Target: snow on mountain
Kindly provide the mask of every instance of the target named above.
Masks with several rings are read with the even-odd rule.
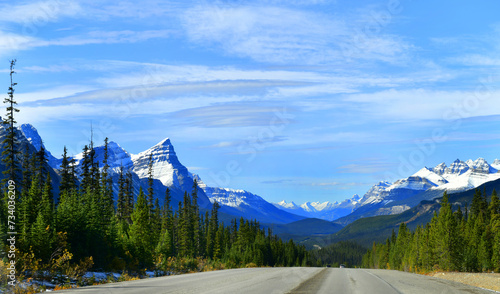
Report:
[[[495,159],[491,165],[491,166],[497,170],[500,170],[500,161],[499,159]]]
[[[36,150],[36,151],[40,151],[41,147],[45,148],[46,157],[48,160],[49,165],[54,168],[56,168],[60,165],[61,161],[55,157],[47,150],[43,144],[42,138],[40,136],[36,128],[34,127],[30,124],[23,124],[17,128],[24,134],[24,135],[30,144],[34,146]]]
[[[219,204],[237,208],[241,207],[243,205],[250,206],[256,209],[263,209],[268,204],[263,198],[259,196],[243,190],[231,189],[227,188],[211,187],[206,187],[203,189],[207,195],[213,204],[216,200]]]
[[[256,219],[263,223],[288,223],[300,220],[304,218],[298,215],[281,210],[275,207],[275,206],[259,196],[244,190],[214,187],[208,187],[197,174],[192,174],[193,179],[196,179],[198,184],[199,188],[203,190],[209,199],[211,203],[216,202],[221,205],[220,211],[226,213],[237,216],[244,217],[248,219]]]
[[[478,158],[477,160],[473,161],[469,160],[466,162],[469,167],[475,172],[481,173],[490,174],[498,172],[498,170],[497,170],[488,164],[486,160],[483,158]]]
[[[416,173],[409,177],[425,179],[433,186],[438,186],[444,184],[448,182],[442,175],[445,174],[447,169],[448,169],[444,163],[443,163],[432,169],[430,169],[426,167],[423,168]],[[422,190],[423,186],[419,189]],[[436,171],[437,169],[438,173]],[[430,188],[432,187],[427,187]]]
[[[128,152],[115,142],[111,141],[108,144],[108,164],[110,168],[118,172],[120,167],[123,166],[125,170],[127,170],[132,167],[133,163],[132,164],[131,156]],[[105,153],[104,149],[105,145],[94,147],[95,156],[94,154],[95,160],[99,163],[99,167],[103,168],[104,164],[103,162]],[[83,153],[80,153],[74,156],[77,165],[80,165],[83,158]]]
[[[280,201],[282,202],[275,203],[278,205],[284,208],[291,209],[299,209],[299,206],[294,203],[293,201],[289,203],[288,203],[284,200]]]
[[[458,159],[457,158],[445,171],[445,175],[455,174],[456,175],[460,175],[468,171],[469,170],[469,166],[464,162]]]
[[[446,190],[450,193],[454,193],[472,189],[489,181],[492,181],[500,178],[500,173],[498,173],[498,169],[489,164],[484,158],[478,158],[477,160],[473,161],[469,159],[465,162],[458,160],[454,161],[448,168],[447,166],[442,174],[442,176],[447,182],[431,188],[435,190]],[[494,160],[498,163],[500,161]]]
[[[364,205],[370,204],[375,202],[379,202],[383,200],[382,193],[388,190],[388,189],[391,185],[390,183],[385,181],[382,181],[377,184],[371,187],[359,201],[356,205],[355,208],[357,208]]]
[[[308,212],[312,213],[310,212],[315,212],[317,211],[311,203],[312,202],[306,202],[299,206],[305,211]]]
[[[425,167],[409,177],[398,180],[392,184],[385,182],[381,182],[373,186],[358,203],[358,207],[390,200],[392,200],[387,198],[389,194],[395,194],[397,189],[403,189],[415,191],[424,191],[432,189],[437,190],[446,190],[452,193],[474,188],[486,182],[500,178],[500,174],[497,169],[488,164],[486,160],[481,157],[474,161],[470,160],[464,162],[456,159],[449,167],[442,163],[433,168],[429,168]],[[495,162],[500,164],[500,161]]]
[[[317,218],[331,221],[346,215],[352,212],[354,208],[360,199],[359,195],[356,194],[351,198],[343,201],[339,203],[326,201],[327,202],[306,202],[300,205],[298,205],[293,202],[288,203],[284,200],[273,204],[278,208],[285,211],[299,215],[311,218]]]
[[[500,166],[500,160],[494,160],[495,166],[489,165],[487,161],[481,157],[476,160],[468,160],[464,162],[456,159],[449,167],[442,163],[433,168],[429,168],[425,167],[409,177],[398,180],[392,184],[386,182],[382,182],[375,185],[368,191],[355,207],[353,213],[339,220],[338,223],[345,225],[359,218],[377,215],[401,213],[424,200],[430,200],[436,197],[441,197],[444,191],[446,191],[451,194],[475,188],[487,182],[500,179],[500,173],[497,171]]]
[[[152,165],[153,173],[153,178],[161,181],[165,186],[172,187],[172,186],[180,188],[186,191],[191,191],[192,187],[192,179],[186,167],[180,163],[169,138],[168,137],[147,150],[135,155],[131,156],[133,167],[133,171],[141,178],[147,178],[149,169],[149,158],[152,154],[153,167]]]

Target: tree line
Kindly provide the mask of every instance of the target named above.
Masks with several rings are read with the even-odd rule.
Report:
[[[25,263],[25,268],[37,268],[71,260],[72,264],[92,262],[94,268],[113,270],[133,269],[137,270],[146,268],[167,271],[175,258],[194,259],[205,259],[222,263],[225,267],[260,266],[299,266],[307,264],[308,255],[304,246],[299,246],[292,241],[284,242],[270,231],[262,229],[257,221],[233,220],[226,225],[218,220],[219,204],[215,202],[210,211],[202,212],[197,202],[199,189],[195,179],[191,193],[185,192],[183,200],[178,203],[178,209],[174,210],[171,201],[171,191],[167,188],[162,206],[153,191],[153,159],[149,157],[148,187],[146,191],[142,189],[135,195],[130,171],[125,171],[123,167],[119,170],[117,200],[113,195],[113,183],[108,162],[108,138],[104,145],[104,157],[101,168],[92,143],[83,149],[83,159],[78,167],[73,159],[68,157],[65,147],[59,172],[60,178],[59,193],[53,194],[53,184],[44,148],[32,154],[27,150],[21,155],[22,159],[17,209],[18,245],[21,256],[20,263]],[[0,230],[4,235],[7,230],[6,221],[7,215],[7,193],[0,202]],[[3,246],[8,245],[2,240]]]
[[[366,252],[366,247],[362,246],[355,242],[347,240],[348,241],[340,241],[322,248],[316,249],[309,252],[311,261],[313,266],[329,266],[338,267],[342,264],[348,267],[354,267],[361,266],[363,257]]]
[[[454,212],[446,191],[441,200],[439,213],[435,212],[431,221],[424,226],[418,226],[412,233],[407,227],[405,223],[401,223],[397,234],[393,231],[392,235],[385,243],[373,244],[373,248],[363,256],[363,267],[393,269],[416,272],[424,272],[436,270],[474,272],[500,271],[500,201],[496,191],[492,192],[489,202],[486,193],[476,189],[470,208],[466,205],[463,212],[459,204]]]

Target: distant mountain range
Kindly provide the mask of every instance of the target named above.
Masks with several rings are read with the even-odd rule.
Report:
[[[288,203],[284,200],[280,202],[273,204],[278,208],[288,212],[310,218],[317,218],[332,221],[352,213],[354,209],[360,200],[360,196],[356,194],[352,198],[339,202],[308,202],[298,205],[293,202]]]
[[[117,184],[120,168],[132,172],[134,188],[137,193],[140,188],[147,189],[147,183],[149,156],[152,155],[153,163],[154,193],[162,204],[167,186],[172,192],[174,208],[182,198],[185,191],[191,193],[195,178],[199,184],[198,201],[202,209],[209,209],[216,200],[221,206],[220,210],[226,218],[243,217],[249,219],[255,219],[266,224],[285,224],[299,221],[309,217],[333,222],[344,227],[358,219],[373,216],[398,214],[417,206],[423,200],[431,200],[442,196],[444,190],[451,194],[473,189],[485,183],[500,179],[500,160],[495,160],[491,165],[483,158],[464,161],[456,160],[448,166],[442,163],[433,168],[425,167],[409,177],[392,182],[378,182],[361,197],[357,194],[341,202],[306,202],[300,205],[290,202],[269,203],[261,197],[248,191],[206,186],[198,175],[192,173],[181,163],[174,150],[172,142],[167,138],[139,154],[130,154],[115,142],[109,142],[108,146],[110,174],[115,184],[115,194],[118,189]],[[31,146],[32,149],[39,150],[43,145],[42,140],[35,128],[29,124],[24,124],[19,127],[21,141]],[[56,172],[61,163],[61,159],[54,156],[47,150],[48,163]],[[104,146],[94,147],[96,158],[102,165]],[[77,154],[75,158],[78,165],[81,164],[82,154]],[[0,136],[4,131],[0,125]]]
[[[382,181],[371,187],[361,198],[357,195],[340,203],[322,202],[307,202],[301,205],[297,205],[292,202],[288,203],[284,200],[274,205],[283,210],[307,217],[313,217],[333,221],[342,225],[346,225],[360,218],[372,216],[398,214],[418,205],[422,200],[431,200],[442,196],[445,190],[451,194],[473,189],[485,183],[500,179],[500,160],[496,159],[491,165],[483,157],[476,160],[459,161],[458,159],[448,166],[442,163],[433,168],[425,167],[407,178],[400,179],[392,183]]]

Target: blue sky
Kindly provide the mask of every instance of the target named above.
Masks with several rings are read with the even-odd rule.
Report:
[[[482,157],[491,162],[500,156],[500,22],[498,1],[457,2],[453,1],[278,1],[128,1],[51,0],[47,1],[0,1],[0,62],[0,83],[8,90],[8,59],[17,58],[16,97],[21,111],[18,116],[18,123],[32,123],[39,131],[47,148],[55,155],[60,155],[65,144],[74,155],[88,142],[92,122],[96,142],[108,137],[132,153],[139,153],[167,137],[171,138],[181,162],[210,185],[244,189],[260,195],[270,201],[340,201],[356,193],[362,195],[374,184],[382,180],[393,181],[410,175],[422,167]]]

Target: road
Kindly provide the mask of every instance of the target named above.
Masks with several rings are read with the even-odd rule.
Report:
[[[210,294],[228,293],[233,294],[295,294],[304,293],[375,294],[458,294],[462,293],[475,294],[490,294],[495,292],[441,279],[397,271],[337,268],[252,268],[248,269],[235,269],[155,278],[94,286],[56,292],[69,294],[88,293],[119,294],[158,294],[162,293],[195,294],[205,293]]]

